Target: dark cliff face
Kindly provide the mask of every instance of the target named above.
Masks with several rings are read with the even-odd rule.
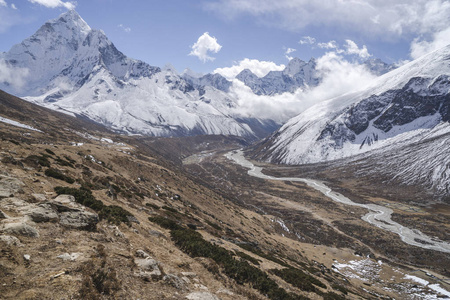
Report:
[[[336,147],[340,148],[345,141],[355,141],[355,136],[365,131],[372,121],[374,127],[386,133],[390,131],[394,126],[401,126],[410,123],[419,118],[439,114],[442,120],[448,122],[450,119],[450,94],[445,92],[450,86],[450,80],[449,76],[443,75],[431,82],[431,79],[417,77],[413,78],[401,89],[388,91],[377,96],[375,95],[365,99],[356,104],[349,107],[343,117],[344,121],[333,121],[329,123],[321,133],[319,140],[329,137],[336,142]]]

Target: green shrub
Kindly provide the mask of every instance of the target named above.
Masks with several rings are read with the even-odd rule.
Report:
[[[52,150],[48,149],[45,149],[46,152],[51,155],[55,155],[55,154]]]
[[[276,282],[269,278],[267,274],[259,269],[251,265],[247,262],[234,259],[232,252],[204,240],[201,234],[191,229],[187,229],[179,226],[179,228],[171,231],[171,236],[177,246],[183,251],[193,257],[205,257],[213,259],[218,265],[222,267],[225,274],[229,277],[233,279],[239,284],[249,284],[270,299],[282,300],[301,299],[307,299],[302,296],[288,293],[283,289],[278,286]]]
[[[104,219],[111,223],[116,224],[124,223],[129,224],[128,216],[133,216],[131,213],[119,206],[114,205],[108,206],[103,204],[103,202],[95,198],[90,190],[84,187],[82,187],[79,189],[67,187],[55,187],[55,191],[58,195],[62,194],[66,194],[74,196],[76,202],[81,204],[92,209],[98,213],[100,219]]]
[[[291,268],[280,269],[282,270],[276,269],[272,269],[271,272],[296,287],[304,291],[315,292],[319,291],[314,285],[324,288],[327,288],[322,282],[310,275],[309,275],[298,269],[290,267]]]
[[[257,259],[243,252],[237,251],[235,251],[236,255],[251,262],[256,265],[258,265],[260,264],[260,260]]]
[[[45,170],[45,175],[51,177],[61,180],[66,181],[66,182],[71,184],[75,182],[75,180],[74,179],[70,177],[65,175],[58,170],[53,168],[47,168],[49,169]]]
[[[162,208],[168,211],[175,213],[179,213],[177,210],[171,207],[166,206],[162,206]]]
[[[50,162],[47,157],[43,156],[31,155],[27,157],[24,160],[25,163],[33,165],[39,165],[45,167],[50,167]]]
[[[177,224],[178,223],[165,217],[160,216],[156,216],[154,217],[149,217],[148,219],[152,222],[157,224],[166,229],[174,230],[182,228],[181,226]]]
[[[345,300],[345,297],[337,294],[333,292],[329,292],[325,294],[324,293],[323,298],[325,300]]]
[[[222,228],[217,224],[208,220],[205,220],[206,223],[215,229],[219,231],[222,231]]]
[[[344,287],[340,285],[336,284],[334,284],[333,283],[332,288],[341,292],[346,295],[348,294],[348,290]]]
[[[271,254],[270,253],[266,253],[255,247],[249,244],[238,244],[238,246],[257,255],[266,259],[274,262],[282,266],[289,267],[291,266],[287,264],[283,261],[277,258]]]
[[[152,208],[156,210],[160,209],[160,207],[154,204],[150,203],[146,203],[145,205]]]
[[[59,158],[56,158],[55,162],[60,165],[63,166],[70,166],[68,167],[74,168],[73,164],[68,161],[65,160],[58,157]]]

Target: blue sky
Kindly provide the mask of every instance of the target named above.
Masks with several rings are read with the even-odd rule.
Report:
[[[170,62],[180,73],[187,67],[198,72],[210,72],[218,68],[229,67],[245,59],[270,62],[275,65],[288,64],[288,56],[295,56],[304,60],[322,56],[327,52],[334,51],[349,61],[379,58],[389,63],[393,63],[411,59],[450,42],[450,2],[443,0],[326,0],[309,1],[305,0],[213,0],[209,1],[195,0],[138,1],[100,0],[79,1],[75,2],[56,0],[0,0],[0,51],[8,51],[14,43],[18,43],[32,34],[47,20],[56,18],[70,7],[74,7],[84,20],[93,28],[102,29],[119,50],[130,57],[142,60],[150,64],[161,67]],[[205,32],[209,33],[199,45],[201,49],[213,49],[205,54],[215,59],[203,61],[201,56],[188,55],[193,51],[192,47]],[[288,48],[297,50],[286,54]]]

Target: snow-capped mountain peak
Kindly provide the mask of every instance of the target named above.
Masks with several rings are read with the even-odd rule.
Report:
[[[300,59],[296,57],[295,57],[291,59],[283,72],[283,74],[291,76],[293,76],[298,73],[301,72],[302,69],[307,63]]]
[[[232,84],[219,74],[208,74],[199,78],[194,78],[187,75],[180,76],[173,66],[167,66],[162,70],[141,61],[129,58],[115,47],[103,31],[91,28],[73,9],[46,23],[34,34],[7,52],[0,54],[0,59],[12,67],[26,68],[29,72],[26,86],[19,92],[4,82],[0,82],[0,89],[11,92],[37,104],[75,115],[82,115],[124,133],[155,135],[159,136],[205,134],[220,134],[244,136],[256,138],[255,132],[267,134],[277,125],[274,121],[260,119],[250,115],[238,114],[238,100],[226,93]],[[255,126],[263,127],[254,131]]]

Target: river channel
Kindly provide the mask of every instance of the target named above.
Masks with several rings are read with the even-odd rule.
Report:
[[[367,222],[382,229],[398,234],[402,241],[408,244],[419,247],[436,251],[450,253],[450,243],[429,237],[418,230],[408,228],[392,220],[391,217],[393,210],[386,207],[374,204],[363,204],[354,202],[340,193],[335,192],[321,181],[306,178],[288,177],[274,177],[263,174],[261,167],[256,166],[245,158],[242,150],[236,150],[227,153],[225,156],[239,165],[249,169],[248,174],[255,177],[270,180],[289,181],[302,182],[322,193],[334,201],[348,205],[366,208],[369,212],[361,218]]]

